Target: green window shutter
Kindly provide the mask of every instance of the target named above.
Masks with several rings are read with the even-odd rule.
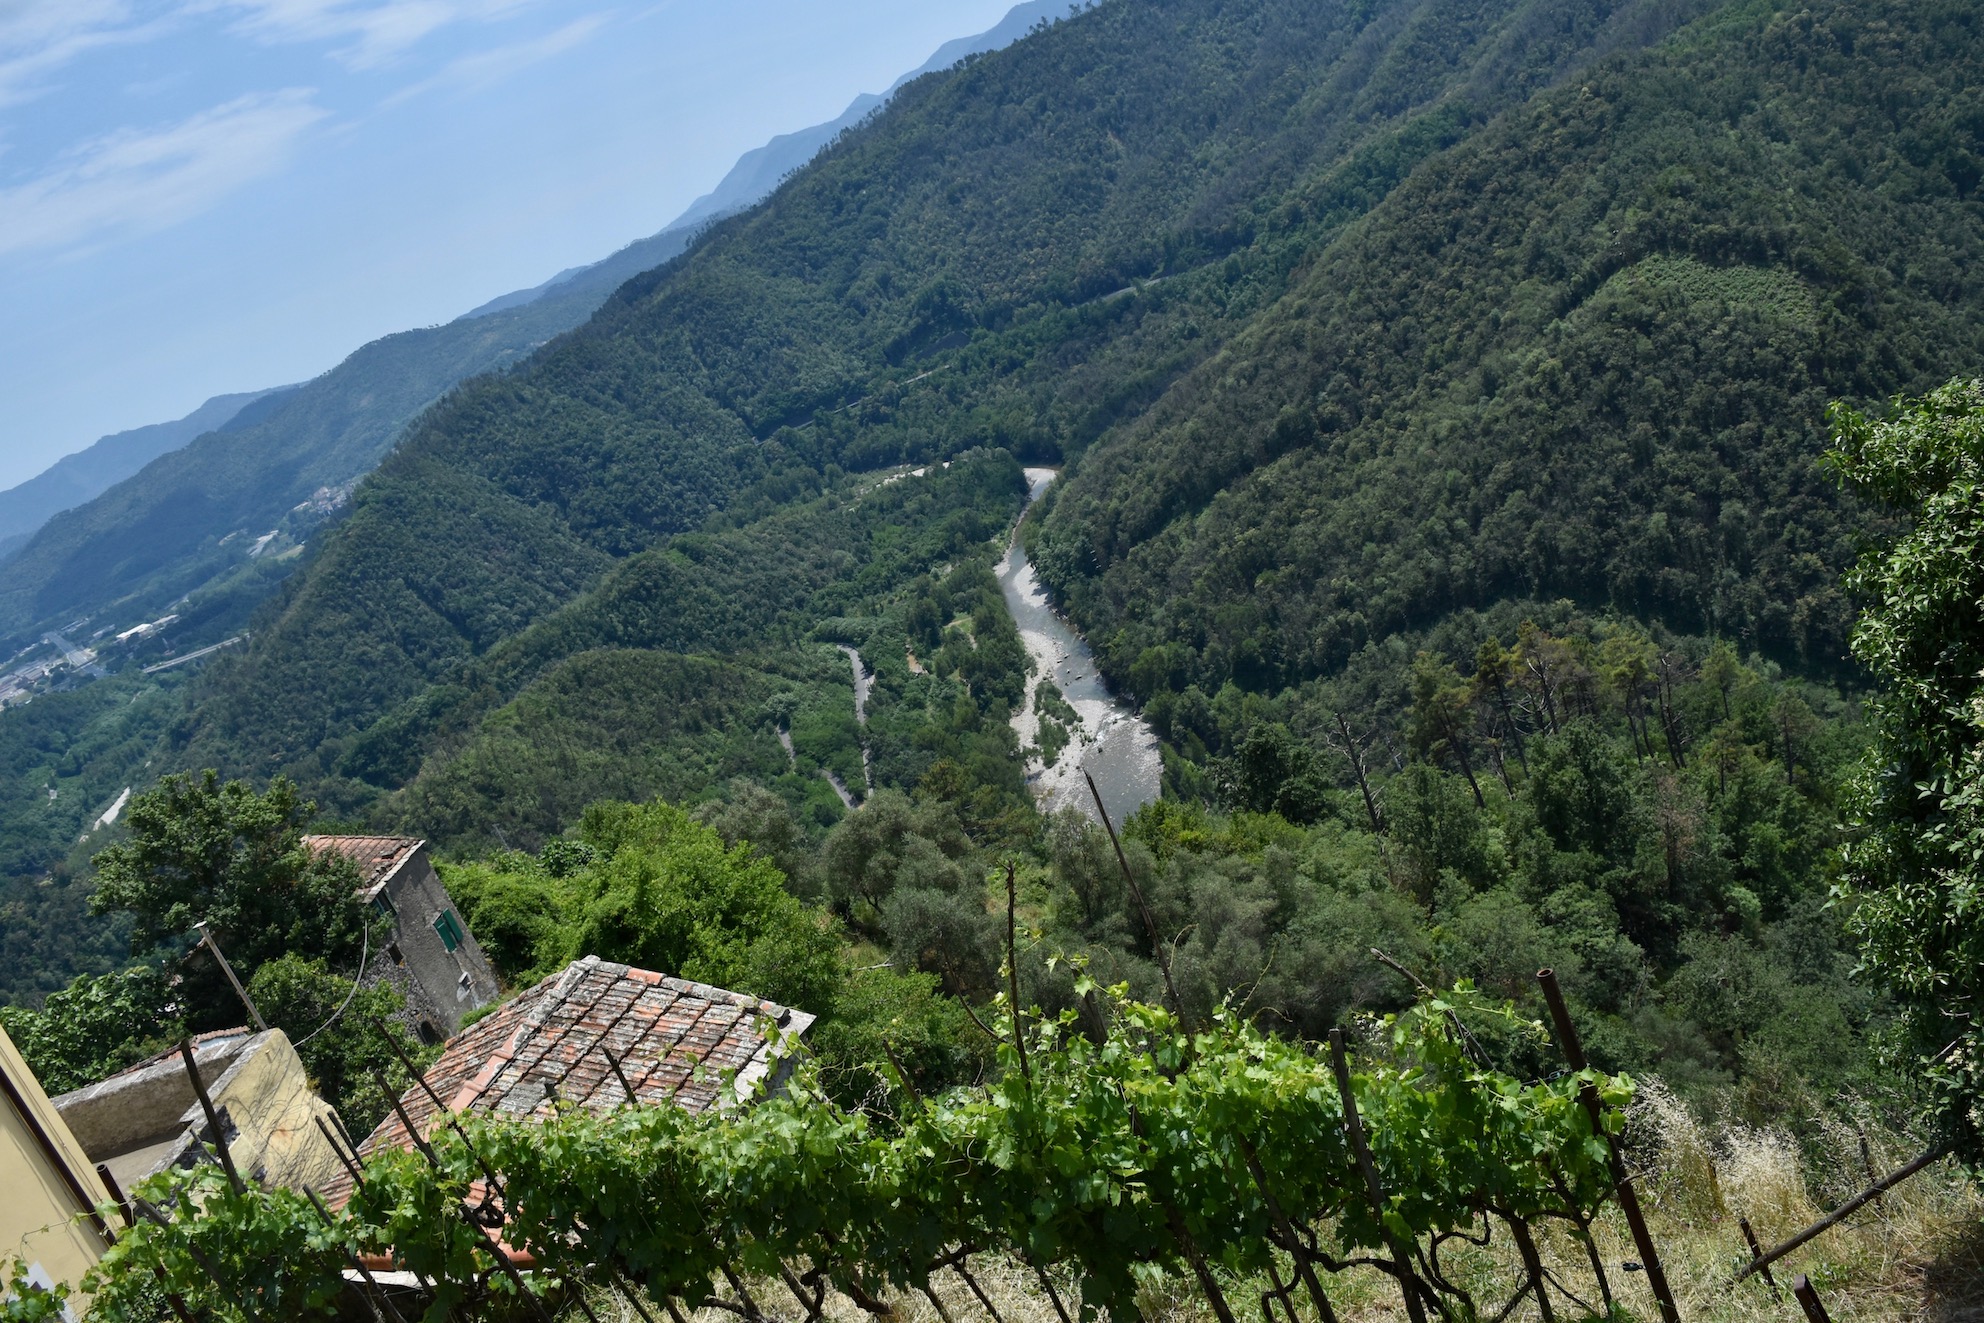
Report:
[[[447,951],[454,952],[462,943],[464,939],[463,931],[452,911],[444,910],[436,919],[433,926],[441,938]]]

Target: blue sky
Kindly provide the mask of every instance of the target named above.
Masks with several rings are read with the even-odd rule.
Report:
[[[947,40],[991,28],[1012,0],[113,0],[0,0],[0,490],[108,432],[183,415],[211,395],[307,379],[380,334],[439,322],[658,230],[718,180],[740,154],[776,134],[835,118],[858,93],[882,90]]]

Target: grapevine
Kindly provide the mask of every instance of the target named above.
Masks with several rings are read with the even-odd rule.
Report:
[[[1006,1014],[996,1079],[927,1099],[904,1090],[893,1116],[837,1107],[802,1067],[778,1094],[721,1114],[639,1106],[600,1116],[569,1106],[536,1123],[475,1115],[434,1133],[429,1154],[394,1151],[369,1160],[347,1206],[325,1217],[300,1193],[232,1189],[212,1167],[155,1178],[133,1194],[144,1209],[91,1280],[99,1318],[137,1318],[158,1281],[199,1314],[228,1319],[330,1317],[357,1255],[389,1255],[424,1283],[427,1319],[521,1305],[476,1210],[528,1256],[530,1289],[549,1293],[577,1283],[617,1287],[652,1307],[721,1305],[753,1321],[767,1316],[744,1282],[770,1282],[817,1321],[828,1286],[877,1313],[887,1292],[928,1291],[939,1273],[969,1274],[973,1254],[1001,1253],[1078,1287],[1081,1319],[1136,1320],[1142,1291],[1183,1277],[1229,1319],[1222,1283],[1268,1274],[1289,1317],[1300,1293],[1328,1320],[1330,1277],[1357,1264],[1390,1273],[1416,1309],[1455,1319],[1484,1311],[1441,1270],[1442,1245],[1556,1218],[1581,1231],[1611,1191],[1608,1144],[1578,1100],[1584,1085],[1597,1089],[1607,1130],[1616,1131],[1632,1083],[1589,1070],[1526,1083],[1475,1059],[1458,1017],[1499,1017],[1518,1034],[1544,1031],[1461,987],[1374,1023],[1348,1081],[1382,1199],[1375,1204],[1347,1128],[1343,1093],[1327,1050],[1271,1035],[1233,1013],[1190,1031],[1169,1011],[1081,981],[1081,996],[1113,1004],[1108,1033],[1095,1041],[1072,1012],[1058,1018]]]

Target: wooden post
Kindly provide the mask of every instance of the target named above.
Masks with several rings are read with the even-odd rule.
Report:
[[[1800,1274],[1794,1279],[1793,1292],[1807,1318],[1808,1323],[1831,1323],[1831,1318],[1805,1274]]]
[[[1043,1267],[1029,1257],[1027,1261],[1034,1271],[1038,1280],[1052,1303],[1060,1323],[1073,1323],[1062,1300],[1051,1279]]]
[[[204,1272],[219,1286],[224,1278],[210,1259],[188,1239],[184,1244],[184,1248]],[[172,1224],[158,1209],[142,1198],[135,1198],[133,1202],[136,1212],[161,1229],[169,1230]],[[252,1318],[257,1317],[258,1313],[244,1298],[241,1302],[246,1313]]]
[[[1529,1227],[1522,1218],[1513,1217],[1509,1219],[1513,1238],[1517,1246],[1537,1304],[1542,1323],[1555,1323],[1554,1309],[1548,1297],[1545,1277],[1539,1253]]]
[[[1268,1256],[1267,1268],[1272,1290],[1262,1294],[1261,1301],[1264,1323],[1279,1323],[1270,1302],[1278,1300],[1289,1323],[1301,1323],[1289,1298],[1293,1289],[1293,1283],[1284,1284],[1271,1251]]]
[[[96,1172],[118,1209],[126,1230],[133,1226],[136,1219],[131,1205],[106,1164],[95,1164]],[[161,1290],[174,1314],[181,1323],[194,1323],[182,1297],[169,1289],[163,1269],[154,1264],[152,1270]]]
[[[1424,1308],[1418,1293],[1418,1278],[1413,1268],[1410,1247],[1384,1226],[1384,1196],[1372,1156],[1368,1148],[1354,1097],[1342,1030],[1333,1028],[1329,1036],[1333,1067],[1341,1099],[1347,1135],[1364,1182],[1371,1208],[1394,1259],[1408,1315],[1413,1323],[1425,1323]]]
[[[1634,1189],[1617,1146],[1603,1125],[1603,1110],[1595,1090],[1588,1082],[1579,1093],[1596,1135],[1602,1137],[1606,1144],[1617,1200],[1626,1219],[1664,1323],[1680,1323],[1680,1315]],[[1557,1032],[1560,1048],[1574,1071],[1586,1069],[1586,1059],[1553,970],[1547,968],[1538,972],[1538,977]]]
[[[1768,1262],[1764,1260],[1759,1242],[1747,1217],[1738,1217],[1739,1228],[1750,1250],[1753,1263],[1762,1276],[1774,1300],[1781,1300],[1782,1293],[1770,1270]]]
[[[1168,994],[1173,1012],[1179,1017],[1180,1027],[1189,1032],[1185,1009],[1174,982],[1168,953],[1143,893],[1128,864],[1117,833],[1104,805],[1092,776],[1084,769],[1084,776],[1101,820],[1110,838],[1124,878],[1138,907]]]
[[[920,1288],[922,1292],[931,1302],[943,1323],[955,1323],[949,1311],[931,1285],[926,1281]]]
[[[397,1095],[391,1091],[383,1071],[375,1064],[372,1071],[410,1139],[431,1167],[438,1173],[440,1169],[437,1155],[420,1135]],[[495,1261],[521,1295],[529,1302],[540,1323],[554,1323],[541,1300],[532,1292],[508,1254],[505,1246],[492,1240],[491,1247]],[[465,1223],[479,1235],[486,1236],[486,1231],[466,1204],[456,1199],[456,1210]]]
[[[744,1283],[727,1261],[721,1265],[721,1271],[738,1297],[741,1304],[744,1317],[754,1323],[764,1323],[765,1317]],[[876,1312],[870,1308],[869,1313]],[[883,1313],[889,1312],[884,1308]]]
[[[1243,1137],[1241,1141],[1247,1164],[1277,1230],[1286,1241],[1298,1275],[1309,1293],[1318,1313],[1320,1323],[1338,1323],[1334,1310],[1313,1270],[1306,1250],[1267,1181],[1266,1174],[1252,1141]]]
[[[356,1152],[352,1151],[349,1155],[340,1140],[341,1125],[336,1132],[319,1116],[312,1119],[352,1179],[354,1193],[364,1187],[363,1175]],[[422,1274],[408,1268],[422,1289],[433,1299],[438,1299],[437,1288]]]
[[[346,1153],[343,1147],[334,1136],[330,1127],[326,1125],[321,1116],[315,1116],[313,1122],[353,1181],[354,1191],[362,1186],[362,1173],[360,1169]]]
[[[355,1252],[341,1241],[340,1246],[348,1263],[354,1268],[371,1291],[366,1298],[376,1320],[385,1323],[380,1304],[391,1314],[396,1323],[406,1323],[403,1317],[385,1294],[383,1289]],[[313,1189],[305,1186],[303,1191],[326,1228],[335,1232],[336,1224],[325,1205]]]
[[[230,964],[226,959],[207,926],[207,921],[203,920],[194,925],[201,934],[202,944],[208,948],[239,999],[247,1010],[258,1032],[267,1032],[269,1028]]]
[[[1166,1202],[1166,1213],[1173,1236],[1199,1281],[1201,1288],[1219,1323],[1236,1323],[1228,1303],[1201,1250],[1176,1205]]]
[[[615,1077],[622,1087],[626,1097],[626,1105],[636,1105],[638,1100],[634,1088],[622,1067],[622,1063],[615,1058],[603,1039],[598,1043],[598,1049],[611,1068]]]
[[[1947,1143],[1932,1147],[1905,1166],[1848,1201],[1810,1226],[1756,1258],[1735,1276],[1732,1282],[1738,1282],[1757,1272],[1765,1271],[1769,1264],[1800,1247],[1840,1222],[1866,1204],[1949,1154],[1953,1146]]]
[[[1017,965],[1016,930],[1016,863],[1010,859],[1006,863],[1007,920],[1006,929],[1009,1010],[1014,1036],[1014,1043],[1022,1078],[1031,1080],[1024,1036]],[[943,1314],[943,1307],[938,1304],[939,1314]],[[947,1316],[943,1323],[951,1323]]]
[[[233,1162],[218,1114],[201,1077],[190,1042],[182,1037],[179,1044],[179,1050],[192,1086],[202,1109],[208,1127],[212,1132],[220,1164],[224,1170],[234,1191],[238,1194],[244,1192],[245,1186]]]
[[[1005,1323],[993,1302],[968,1270],[966,1261],[968,1256],[961,1254],[951,1266],[958,1274],[985,1310],[993,1323]]]

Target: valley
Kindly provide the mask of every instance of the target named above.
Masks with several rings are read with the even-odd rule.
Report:
[[[1973,496],[1984,475],[1984,17],[1962,0],[1358,0],[1106,0],[1017,18],[809,142],[802,164],[655,247],[379,346],[51,520],[0,569],[0,807],[0,1020],[38,1071],[83,1081],[236,1023],[242,1008],[184,938],[208,914],[331,1107],[379,1139],[335,1214],[353,1246],[391,1247],[493,1319],[491,1226],[556,1264],[558,1308],[628,1299],[764,1322],[778,1308],[1033,1317],[1194,1320],[1423,1317],[1763,1319],[1790,1306],[1736,1272],[1753,1255],[1902,1169],[1920,1184],[1786,1259],[1847,1318],[1954,1317],[1984,1290],[1966,1255],[1978,1208],[1976,953],[1980,541]],[[719,1108],[642,1102],[655,1071],[601,1019],[595,1064],[508,1080],[520,1117],[463,1121],[519,1192],[460,1244],[423,1214],[495,1178],[467,1148],[393,1148],[393,1097],[445,1051],[511,1070],[469,1023],[447,1044],[339,1022],[377,950],[341,865],[305,851],[304,831],[432,851],[442,942],[485,951],[503,1034],[589,980],[690,987],[805,1036],[805,1052]],[[313,1208],[201,1176],[212,1223],[187,1212],[148,1263],[222,1312],[339,1278]],[[210,1288],[181,1245],[254,1225],[303,1266]],[[366,1075],[381,1033],[407,1054],[405,1078]]]

